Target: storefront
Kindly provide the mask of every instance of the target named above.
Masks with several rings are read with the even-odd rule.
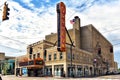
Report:
[[[83,76],[82,66],[81,65],[77,65],[77,77],[79,77]]]
[[[25,66],[23,69],[22,67],[22,76],[28,76],[28,70]]]
[[[28,76],[33,76],[40,77],[44,76],[43,68],[41,67],[28,67]]]
[[[9,59],[11,60],[5,60],[1,61],[0,66],[0,73],[6,75],[13,75],[14,74],[15,64],[15,60]]]
[[[52,66],[45,66],[44,71],[44,76],[52,76]]]
[[[30,76],[44,76],[44,63],[43,59],[39,58],[36,59],[22,62],[19,62],[19,66],[22,68],[17,68],[16,71],[16,75]]]
[[[68,68],[67,69],[68,73],[68,77],[74,77],[75,75],[75,65],[72,65],[72,68],[70,64],[68,64]]]
[[[60,76],[61,77],[65,76],[65,74],[64,70],[63,65],[54,65],[54,76]]]

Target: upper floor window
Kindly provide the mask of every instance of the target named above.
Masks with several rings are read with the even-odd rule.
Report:
[[[29,58],[30,59],[32,59],[32,55],[30,53]]]
[[[46,62],[47,51],[48,50],[44,50],[44,59]]]
[[[51,55],[49,55],[49,60],[51,60]]]
[[[63,53],[61,51],[60,53],[60,59],[64,58],[63,57]]]
[[[56,60],[57,59],[56,52],[54,55],[54,60]]]
[[[32,54],[33,52],[33,48],[31,46],[29,49],[29,54]]]
[[[71,59],[71,53],[67,53],[67,58],[70,59]]]
[[[37,58],[36,57],[36,54],[33,54],[33,59]]]
[[[113,48],[114,47],[110,46],[110,53],[113,53]]]
[[[40,53],[37,53],[37,58],[40,58]]]
[[[99,56],[101,53],[101,48],[99,46],[98,51]]]

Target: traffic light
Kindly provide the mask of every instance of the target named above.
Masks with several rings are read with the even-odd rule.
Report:
[[[3,11],[2,21],[10,19],[9,18],[9,16],[8,18],[9,14],[10,8],[8,8],[8,5],[5,1]]]
[[[57,47],[58,51],[62,51],[61,52],[65,51],[66,47],[65,44],[66,46],[66,35],[65,24],[65,20],[66,8],[65,4],[63,2],[59,2],[61,3],[58,3],[56,8],[57,10],[57,31],[58,39],[58,43]]]

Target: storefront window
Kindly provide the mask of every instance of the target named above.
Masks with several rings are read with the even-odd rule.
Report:
[[[52,69],[49,65],[49,67],[46,67],[45,70],[45,75],[51,76],[52,74]]]
[[[63,65],[55,65],[54,68],[54,75],[57,76],[63,76],[64,70]]]

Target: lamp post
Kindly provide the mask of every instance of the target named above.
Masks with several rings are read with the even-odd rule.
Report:
[[[106,62],[107,72],[109,72],[109,65],[108,61]]]
[[[94,70],[94,76],[96,76],[96,65],[97,59],[95,58],[93,62]]]
[[[71,77],[73,77],[73,71],[72,58],[72,46],[75,47],[73,44],[75,42],[73,42],[69,33],[66,27],[65,28],[65,29],[69,39],[70,39],[71,45],[70,43],[70,47],[71,59],[71,68],[70,66],[71,70]]]
[[[2,74],[2,61],[0,59],[0,68]]]
[[[72,44],[70,48],[71,56],[71,77],[73,77],[73,70],[72,59]]]

